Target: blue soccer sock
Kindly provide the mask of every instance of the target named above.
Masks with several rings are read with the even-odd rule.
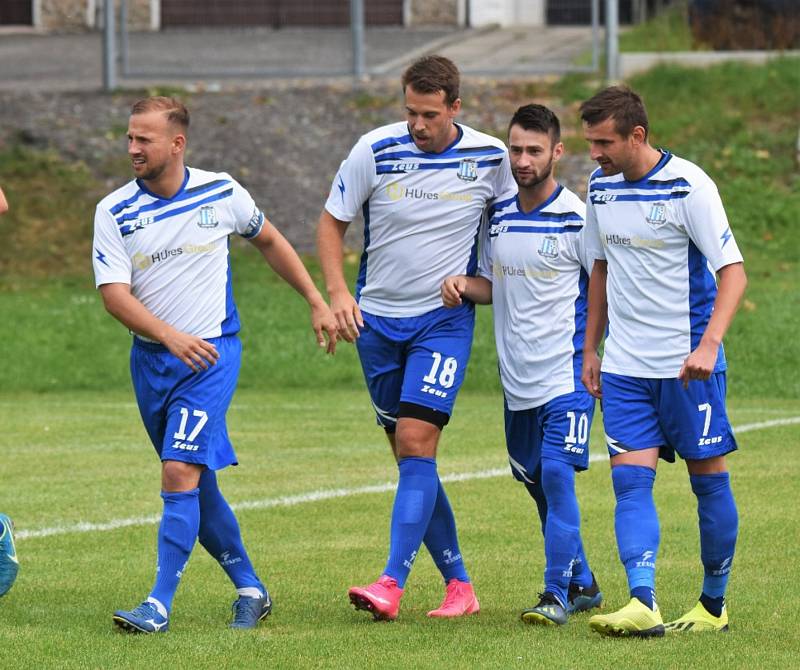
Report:
[[[655,600],[655,567],[660,538],[659,524],[653,497],[653,488],[656,471],[648,467],[631,465],[612,466],[612,479],[617,502],[615,510],[615,530],[620,558],[626,570],[631,596],[637,598],[653,610]]]
[[[233,512],[219,489],[215,472],[206,468],[200,477],[199,492],[200,519],[198,537],[201,544],[225,571],[237,589],[256,587],[263,595],[265,588],[257,576],[243,544],[239,525]]]
[[[439,483],[435,459],[411,457],[399,460],[399,479],[392,514],[389,558],[384,573],[397,581],[399,587],[403,588],[428,527],[436,500]]]
[[[447,496],[440,480],[438,480],[438,488],[435,505],[423,540],[446,584],[452,579],[457,579],[464,582],[470,581],[464,565],[458,541],[456,522]]]
[[[593,579],[591,569],[585,554],[584,548],[581,540],[579,538],[579,544],[573,564],[571,583],[584,588],[591,586]],[[541,524],[542,535],[545,536],[547,514],[548,508],[546,497],[542,488],[541,479],[541,465],[535,474],[537,481],[533,482],[524,482],[524,486],[536,504]]]
[[[198,535],[199,521],[199,488],[184,492],[162,492],[163,506],[163,513],[159,528],[157,544],[158,565],[155,583],[149,597],[159,601],[169,613],[177,587]]]
[[[724,607],[726,590],[733,559],[738,532],[738,513],[730,485],[729,472],[702,475],[690,475],[691,486],[698,500],[698,511],[700,534],[701,558],[705,573],[700,601],[712,615],[719,617]]]
[[[580,523],[579,510],[574,488],[575,480],[575,471],[573,465],[554,459],[542,458],[542,487],[546,497],[548,509],[545,533],[545,555],[546,559],[545,578],[545,590],[558,597],[565,607],[567,603],[567,591],[572,575],[572,567],[580,541],[579,527]]]

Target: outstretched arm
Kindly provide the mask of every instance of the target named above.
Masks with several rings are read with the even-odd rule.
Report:
[[[130,330],[151,340],[160,342],[173,354],[193,370],[207,369],[210,365],[214,365],[220,356],[214,345],[200,338],[178,330],[156,317],[135,297],[131,294],[130,285],[121,283],[102,284],[99,288],[106,310]]]
[[[682,380],[686,389],[690,380],[707,380],[713,371],[717,358],[720,344],[732,321],[745,290],[747,281],[743,263],[739,262],[722,267],[718,272],[719,277],[718,290],[711,317],[704,333],[696,349],[691,352],[684,362],[677,378]]]
[[[327,210],[323,210],[319,221],[317,235],[318,252],[332,311],[342,337],[351,344],[359,335],[359,328],[363,328],[364,322],[358,305],[347,286],[343,269],[343,239],[348,223],[334,218]]]
[[[265,220],[262,228],[258,235],[250,240],[259,251],[273,270],[303,297],[310,306],[312,327],[320,347],[326,347],[327,353],[334,354],[337,338],[337,326],[330,309],[315,285],[303,263],[289,242],[269,221]]]

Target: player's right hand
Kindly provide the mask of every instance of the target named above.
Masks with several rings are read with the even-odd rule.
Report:
[[[337,323],[339,336],[347,342],[352,343],[358,338],[360,333],[359,329],[364,327],[364,322],[358,304],[350,293],[346,291],[341,291],[343,292],[330,295],[330,306]]]
[[[443,303],[445,307],[450,308],[456,307],[462,304],[462,294],[466,291],[467,285],[467,279],[465,275],[448,276],[443,282],[441,288],[441,294]]]
[[[195,372],[207,369],[211,366],[215,365],[220,356],[215,346],[203,339],[172,328],[162,340],[162,344],[175,356]]]
[[[602,398],[600,371],[601,366],[600,359],[596,352],[592,351],[588,352],[584,350],[581,380],[588,392],[594,397],[599,399]]]

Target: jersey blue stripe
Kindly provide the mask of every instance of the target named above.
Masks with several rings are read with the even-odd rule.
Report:
[[[590,203],[598,205],[606,204],[610,202],[635,201],[653,201],[677,199],[684,198],[689,195],[690,191],[676,191],[678,192],[667,193],[645,194],[629,194],[611,195],[608,199],[601,197],[590,196]]]
[[[118,203],[112,207],[109,210],[112,215],[115,215],[135,202],[140,197],[145,193],[139,188],[134,195]]]
[[[504,150],[498,147],[485,147],[472,150],[467,148],[452,149],[443,153],[437,154],[409,151],[399,151],[382,154],[374,159],[376,163],[391,160],[397,160],[407,158],[432,159],[433,158],[438,159],[458,157],[463,159],[468,158],[472,155],[477,156],[494,155],[504,153]]]
[[[577,221],[583,224],[584,219],[578,214],[574,212],[550,213],[552,212],[539,212],[535,211],[527,214],[519,211],[513,211],[496,217],[492,217],[491,223],[498,223],[509,220],[530,221],[547,221],[560,222]]]
[[[510,225],[508,226],[501,226],[502,230],[494,233],[490,230],[489,237],[496,237],[500,232],[505,233],[509,232],[514,233],[534,233],[557,234],[572,233],[579,232],[583,227],[583,225],[573,225],[561,227],[533,226],[518,226]]]
[[[372,144],[371,148],[374,154],[379,151],[388,147],[402,144],[406,144],[412,141],[412,135],[407,134],[399,137],[391,137],[380,140]]]
[[[404,174],[421,170],[458,169],[461,162],[450,162],[448,163],[420,163],[414,170],[398,169],[391,165],[380,165],[376,166],[376,174]],[[477,161],[477,167],[483,167],[496,166],[502,163],[502,158]]]
[[[191,210],[197,208],[202,205],[229,197],[233,194],[233,187],[222,192],[214,194],[204,199],[173,209],[166,211],[154,216],[152,222],[154,223]],[[120,230],[123,237],[133,233],[139,229],[135,224],[128,226],[122,226]]]
[[[141,213],[154,210],[170,204],[188,199],[209,191],[221,185],[230,183],[230,180],[217,180],[207,184],[192,188],[182,193],[171,199],[160,199],[146,205],[144,205],[134,212],[130,212],[121,216],[116,219],[118,225],[123,224],[125,221],[137,219]]]
[[[590,192],[606,190],[637,189],[648,190],[665,189],[669,189],[673,187],[691,187],[690,183],[685,179],[681,177],[675,179],[659,181],[660,180],[649,180],[644,183],[633,183],[625,181],[604,183],[600,182],[591,185]]]

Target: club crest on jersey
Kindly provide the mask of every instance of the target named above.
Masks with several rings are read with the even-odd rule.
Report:
[[[558,257],[558,238],[553,235],[548,235],[543,238],[542,243],[538,251],[538,254],[544,257],[553,259]]]
[[[477,172],[477,162],[473,159],[464,159],[459,162],[457,177],[460,179],[467,182],[471,182],[477,180],[478,175]]]
[[[212,206],[203,206],[199,209],[197,225],[201,228],[208,229],[215,228],[219,223],[215,208]]]
[[[646,221],[653,227],[659,227],[667,222],[666,211],[666,203],[658,202],[651,205],[649,213],[646,217]]]

